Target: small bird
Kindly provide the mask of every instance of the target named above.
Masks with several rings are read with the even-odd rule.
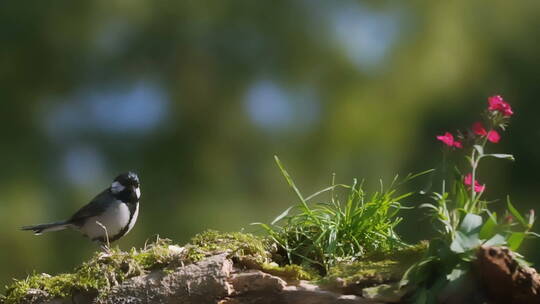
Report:
[[[128,233],[133,227],[137,219],[139,211],[139,200],[141,195],[139,178],[134,172],[128,172],[119,175],[115,178],[110,187],[106,189],[99,194],[89,203],[83,207],[67,220],[52,223],[29,226],[22,227],[22,230],[31,230],[37,235],[47,232],[63,230],[69,228],[78,230],[93,241],[98,241],[103,245],[108,247],[109,243],[117,240]]]

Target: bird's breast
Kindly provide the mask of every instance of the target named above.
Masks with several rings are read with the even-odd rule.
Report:
[[[86,235],[91,239],[104,239],[107,235],[110,240],[116,239],[120,234],[125,235],[133,226],[138,213],[138,203],[132,216],[132,212],[127,204],[121,201],[117,200],[108,207],[102,214],[88,218],[85,223],[80,229]],[[107,228],[105,229],[101,225]]]

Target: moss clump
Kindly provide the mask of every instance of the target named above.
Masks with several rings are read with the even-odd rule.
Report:
[[[185,260],[185,255],[182,248],[176,245],[172,245],[170,240],[157,238],[157,240],[149,245],[146,245],[141,251],[134,248],[131,249],[128,256],[132,257],[136,264],[146,271],[161,268],[177,266],[180,258]]]
[[[377,261],[385,260],[389,260],[389,259],[398,261],[402,263],[409,264],[416,262],[428,251],[429,241],[422,241],[418,243],[418,244],[401,248],[401,249],[388,252],[380,253],[374,253],[366,255],[364,260]]]
[[[98,252],[91,259],[75,269],[73,273],[53,276],[46,274],[33,274],[22,280],[17,280],[7,287],[3,302],[9,304],[25,303],[27,296],[31,290],[43,291],[42,295],[49,299],[67,297],[78,292],[99,293],[105,293],[112,287],[131,277],[137,276],[159,267],[164,267],[178,259],[179,252],[171,250],[170,241],[158,238],[155,242],[140,250],[133,249],[128,252],[123,252],[116,248],[112,249],[108,252]]]
[[[0,303],[11,304],[25,303],[29,301],[28,296],[32,290],[40,291],[39,296],[48,299],[68,297],[77,292],[99,293],[102,297],[110,288],[132,277],[141,275],[155,269],[170,270],[185,263],[196,262],[207,256],[218,253],[229,252],[232,257],[240,261],[251,261],[258,268],[269,261],[269,255],[266,250],[267,246],[264,240],[250,234],[238,233],[225,233],[209,230],[195,236],[188,245],[183,248],[171,244],[170,240],[157,238],[157,240],[140,250],[133,248],[128,252],[123,252],[115,248],[106,253],[98,252],[87,262],[76,268],[73,273],[53,276],[46,274],[33,274],[22,280],[17,280],[7,287],[5,295],[0,297]],[[292,269],[283,272],[293,274]]]
[[[391,260],[385,260],[381,261],[361,261],[349,263],[340,263],[330,269],[328,275],[323,280],[324,283],[332,285],[334,282],[338,282],[342,287],[351,285],[370,286],[376,284],[380,284],[391,280],[395,280],[399,279],[400,274],[398,262]]]
[[[63,274],[52,277],[46,274],[34,274],[23,280],[19,280],[9,286],[6,292],[6,296],[4,298],[4,303],[23,303],[30,290],[34,289],[45,290],[48,295],[53,295],[57,297],[67,297],[75,287],[82,289],[89,288],[95,284],[79,284],[75,285],[75,278],[73,274]]]
[[[52,276],[45,274],[33,274],[22,280],[17,280],[7,288],[5,296],[0,296],[0,303],[11,304],[44,302],[56,298],[65,298],[77,293],[86,293],[95,294],[100,298],[107,295],[111,288],[130,278],[144,274],[155,269],[170,271],[184,264],[198,261],[207,256],[227,252],[236,265],[259,270],[282,278],[288,281],[309,280],[318,280],[322,284],[328,286],[340,284],[369,286],[375,284],[398,279],[407,268],[422,255],[427,247],[423,244],[383,255],[373,255],[356,262],[341,262],[330,270],[325,278],[321,279],[315,270],[298,265],[288,265],[280,266],[271,259],[272,246],[270,242],[254,235],[236,232],[225,233],[209,230],[197,235],[183,248],[172,244],[169,240],[159,239],[139,250],[134,248],[127,252],[123,252],[116,248],[106,252],[98,252],[91,259],[75,269],[73,273]]]
[[[265,263],[261,265],[261,271],[276,276],[278,276],[288,281],[310,280],[314,280],[318,278],[315,270],[305,270],[302,266],[296,265],[291,265],[279,266],[274,263]]]
[[[229,252],[231,256],[238,264],[250,269],[256,269],[274,275],[278,276],[289,281],[308,280],[313,280],[318,277],[315,271],[308,270],[299,265],[289,265],[279,266],[278,264],[271,262],[271,246],[269,241],[252,234],[236,232],[230,233],[224,233],[213,230],[208,230],[199,234],[192,238],[190,244],[186,246],[187,252],[187,257],[194,261],[200,260],[206,256],[224,252]]]
[[[218,253],[230,252],[231,256],[239,258],[248,257],[256,262],[261,264],[268,262],[269,254],[267,250],[268,246],[267,242],[263,239],[251,234],[237,232],[229,233],[223,233],[213,230],[208,230],[193,237],[187,247],[187,257],[193,261],[197,261],[207,256]]]
[[[373,254],[357,261],[349,262],[342,262],[331,268],[326,276],[321,280],[321,284],[330,287],[340,288],[359,287],[361,288],[398,280],[399,280],[407,269],[416,261],[421,258],[427,249],[427,243],[422,242],[414,246],[409,247],[396,251],[377,255]]]

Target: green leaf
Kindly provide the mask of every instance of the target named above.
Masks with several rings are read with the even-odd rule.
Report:
[[[528,227],[527,221],[524,218],[517,210],[512,204],[509,197],[507,197],[507,202],[508,208],[510,212],[524,227]]]
[[[430,208],[435,210],[438,211],[438,207],[435,206],[435,205],[428,203],[424,203],[420,205],[419,208]]]
[[[460,231],[457,231],[455,237],[450,246],[450,248],[453,252],[458,253],[463,253],[472,249],[474,249],[481,245],[481,242],[479,238],[477,233],[470,234],[468,235]]]
[[[305,204],[305,201],[302,195],[289,174],[284,167],[277,155],[274,156],[275,161],[279,168],[282,174],[285,178],[289,186],[293,189],[295,193],[303,204]]]
[[[324,193],[329,191],[333,191],[335,189],[339,187],[344,187],[344,188],[348,187],[346,185],[338,184],[336,185],[330,186],[319,191],[311,195],[306,198],[305,197],[305,201],[308,201]]]
[[[483,156],[484,154],[484,150],[483,146],[479,145],[475,145],[473,146],[476,151],[477,151],[480,156]]]
[[[532,266],[532,263],[531,263],[527,261],[521,256],[516,255],[514,258],[515,261],[519,263],[517,264],[523,268],[527,268]]]
[[[274,219],[271,223],[271,225],[273,225],[280,221],[281,220],[285,217],[287,216],[290,211],[294,206],[292,206],[288,208]]]
[[[459,268],[455,268],[451,271],[452,272],[445,277],[451,282],[456,280],[460,278],[467,273],[467,270]]]
[[[416,178],[423,175],[428,174],[435,171],[435,169],[430,169],[414,174],[409,173],[404,180],[399,183],[402,184],[406,182]]]
[[[413,304],[428,304],[428,290],[424,288],[422,288],[418,291],[416,291],[413,301]]]
[[[494,235],[494,236],[484,243],[485,246],[499,246],[503,245],[507,243],[505,237],[499,234]]]
[[[530,227],[531,229],[534,224],[535,220],[535,214],[534,210],[531,209],[528,217],[528,225],[529,229]]]
[[[412,265],[406,270],[401,279],[399,283],[400,288],[405,286],[412,282],[416,282],[421,281],[425,278],[421,277],[429,273],[425,271],[425,267],[430,267],[431,263],[437,260],[437,257],[433,256],[429,256],[420,260],[420,261]]]
[[[481,227],[483,222],[482,217],[476,214],[471,213],[467,213],[469,214],[466,214],[461,223],[459,230],[460,231],[466,234],[469,234],[475,231]]]
[[[524,239],[526,234],[523,232],[513,232],[508,239],[508,245],[511,250],[516,251],[518,250],[521,244]]]
[[[526,233],[527,235],[531,235],[535,237],[540,238],[540,234],[530,231],[527,231]]]
[[[494,211],[494,213],[490,215],[482,227],[479,233],[479,237],[482,239],[487,239],[492,237],[495,233],[495,229],[497,225],[496,220],[496,214]]]
[[[492,157],[502,159],[507,159],[513,161],[515,161],[515,159],[513,155],[509,154],[486,154],[485,157]]]
[[[249,224],[252,225],[257,225],[262,227],[263,229],[268,230],[272,230],[271,227],[270,227],[267,225],[263,223],[259,222],[253,222]]]
[[[446,278],[444,276],[440,276],[439,278],[434,281],[436,282],[432,284],[429,289],[427,295],[426,303],[430,304],[434,304],[441,303],[438,301],[443,289],[447,286],[448,282]]]

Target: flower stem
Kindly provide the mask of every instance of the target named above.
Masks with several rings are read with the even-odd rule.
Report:
[[[476,182],[476,171],[478,167],[480,159],[481,160],[483,156],[484,155],[477,155],[476,150],[473,146],[471,157],[471,175],[472,179],[471,184],[471,203],[469,211],[477,214],[480,213],[479,210],[476,210],[476,206],[477,202],[476,197],[476,188],[475,190]],[[483,151],[487,143],[487,137],[488,136],[484,137],[481,144],[482,150]]]
[[[475,188],[476,174],[476,170],[478,163],[477,159],[476,158],[476,150],[473,146],[472,152],[471,159],[472,174],[471,172],[472,177],[471,188],[471,210],[473,209],[472,205],[474,204],[476,196]]]

